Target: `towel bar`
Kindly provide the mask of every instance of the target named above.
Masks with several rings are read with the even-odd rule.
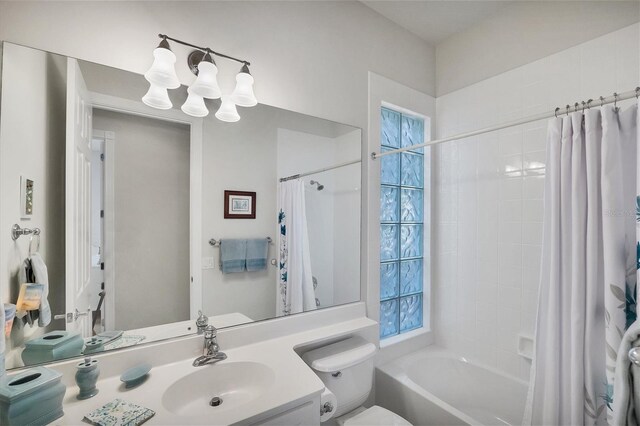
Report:
[[[212,238],[212,239],[209,240],[209,244],[212,246],[220,246],[220,244],[222,240],[217,240]],[[272,238],[270,237],[266,237],[267,242],[270,244],[272,243]]]

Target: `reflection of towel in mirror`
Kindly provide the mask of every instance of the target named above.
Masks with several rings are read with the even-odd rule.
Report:
[[[247,252],[247,240],[243,239],[225,239],[221,241],[220,250],[222,270],[223,274],[241,272],[245,271]]]
[[[246,259],[246,270],[250,272],[264,270],[267,268],[268,245],[268,241],[265,237],[260,239],[251,239],[247,240]]]
[[[625,333],[618,351],[615,371],[615,375],[613,395],[613,425],[623,425],[636,426],[640,424],[640,367],[632,364],[628,357],[628,353],[631,348],[640,346],[640,320],[636,320]]]
[[[48,274],[46,265],[39,253],[33,253],[30,259],[25,259],[19,273],[19,279],[21,283],[35,283],[42,284],[44,288],[38,311],[29,311],[26,316],[27,321],[31,325],[37,317],[39,327],[46,327],[51,321],[51,312],[48,300],[49,287],[48,280]],[[18,312],[17,317],[21,317]]]
[[[48,301],[49,287],[47,266],[39,253],[34,253],[31,257],[31,263],[35,277],[35,282],[39,284],[43,284],[44,288],[40,305],[38,323],[40,327],[46,327],[51,321],[51,309]]]

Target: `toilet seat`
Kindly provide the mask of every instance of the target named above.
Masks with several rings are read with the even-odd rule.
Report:
[[[337,423],[341,426],[413,426],[409,422],[402,417],[382,407],[375,405],[367,409],[368,408],[361,407],[351,412],[345,414],[336,419]]]

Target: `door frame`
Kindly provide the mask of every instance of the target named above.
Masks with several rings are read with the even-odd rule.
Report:
[[[177,123],[189,125],[190,129],[190,203],[189,224],[190,234],[189,238],[190,278],[189,288],[190,298],[190,319],[197,319],[198,311],[202,309],[202,246],[203,242],[202,235],[202,213],[203,135],[203,119],[189,116],[178,110],[173,109],[165,110],[159,110],[149,107],[141,102],[98,93],[90,92],[92,107],[104,110],[118,112]],[[107,283],[107,275],[113,282],[113,274],[107,274],[105,269],[105,288],[114,289],[114,282]],[[104,313],[115,315],[115,308],[111,302],[111,308]],[[105,196],[109,196],[109,191],[113,191],[113,187],[105,187]],[[105,242],[109,237],[105,232]],[[109,184],[105,179],[105,184]]]

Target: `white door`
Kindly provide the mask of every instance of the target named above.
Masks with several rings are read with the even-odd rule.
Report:
[[[77,61],[68,57],[67,66],[66,170],[66,205],[65,209],[66,213],[65,223],[66,227],[66,265],[65,269],[66,283],[66,330],[79,332],[83,337],[91,337],[91,309],[90,305],[91,259],[91,148],[92,126],[92,107],[87,88]]]

